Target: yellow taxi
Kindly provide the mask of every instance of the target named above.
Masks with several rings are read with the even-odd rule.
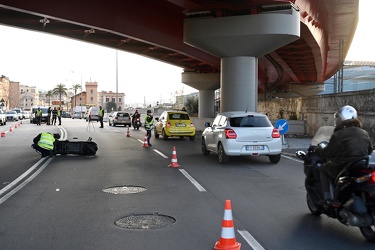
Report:
[[[190,117],[187,112],[181,111],[164,111],[160,116],[160,118],[155,118],[156,122],[154,126],[154,132],[155,138],[159,138],[160,135],[165,141],[170,137],[181,137],[179,138],[187,137],[191,140],[195,139],[196,130],[194,125]]]

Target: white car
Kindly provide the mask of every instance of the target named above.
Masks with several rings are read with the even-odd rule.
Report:
[[[19,119],[19,117],[16,111],[14,111],[10,110],[12,111],[8,111],[4,114],[6,114],[7,121],[18,121]]]
[[[205,125],[206,127],[202,134],[201,143],[202,154],[207,156],[212,152],[217,153],[220,163],[228,162],[230,156],[268,156],[271,163],[278,163],[280,160],[282,148],[282,141],[280,135],[279,130],[273,126],[266,115],[260,113],[240,111],[235,111],[231,112],[225,112],[217,114],[212,124],[207,122]]]

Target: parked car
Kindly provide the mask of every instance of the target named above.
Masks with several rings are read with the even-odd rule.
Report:
[[[71,118],[74,119],[81,119],[82,118],[81,113],[82,112],[74,112],[74,113]]]
[[[19,119],[19,117],[16,111],[8,111],[5,113],[7,120],[8,121],[18,121]]]
[[[18,119],[21,120],[23,119],[23,116],[22,111],[24,111],[20,108],[14,108],[10,111],[16,111],[18,116]]]
[[[7,119],[7,118],[4,111],[0,109],[0,124],[1,126],[6,125]]]
[[[99,121],[99,108],[97,107],[90,107],[87,113],[88,113],[88,116],[86,116],[86,121]]]
[[[155,138],[159,138],[161,135],[165,141],[170,137],[181,137],[179,138],[187,137],[191,140],[195,139],[196,130],[194,125],[190,117],[187,112],[181,111],[164,111],[160,116],[160,118],[155,118],[156,122],[154,126],[154,134]]]
[[[30,117],[30,111],[22,111],[22,115],[23,119],[29,119]]]
[[[110,115],[109,116],[109,126],[111,126],[122,125],[131,127],[131,118],[129,113],[121,111],[117,111]]]
[[[207,156],[212,152],[216,153],[218,156],[220,164],[228,161],[230,156],[268,156],[271,163],[278,163],[281,157],[282,143],[278,129],[273,127],[267,116],[263,114],[254,112],[235,111],[233,112],[226,112],[217,114],[211,125],[208,121],[205,125],[206,127],[202,134],[201,145],[202,154]]]
[[[33,107],[31,111],[30,118],[30,123],[36,123],[36,119],[35,115],[38,108],[40,108],[42,112],[42,115],[41,122],[43,122],[47,123],[48,117],[48,109],[49,107],[44,106],[40,106],[38,107]]]

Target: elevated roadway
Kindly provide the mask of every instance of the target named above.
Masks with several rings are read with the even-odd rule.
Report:
[[[241,52],[243,56],[256,58],[254,65],[257,76],[253,87],[243,92],[253,91],[259,93],[259,99],[275,97],[280,93],[292,93],[300,95],[313,95],[325,88],[323,82],[337,72],[349,49],[358,21],[358,0],[295,0],[291,1],[259,0],[237,1],[230,0],[222,1],[182,0],[123,1],[109,0],[105,2],[94,0],[89,3],[70,0],[60,2],[53,2],[45,0],[15,1],[11,0],[0,0],[0,23],[12,26],[76,39],[138,54],[178,66],[184,69],[185,73],[197,75],[197,79],[182,76],[182,82],[198,89],[204,97],[201,102],[205,99],[212,99],[212,91],[222,87],[223,56],[238,56],[231,52],[237,45],[235,40],[232,47],[225,47],[227,55],[217,53],[209,47],[202,47],[202,43],[194,45],[186,36],[186,22],[190,20],[214,19],[219,21],[228,18],[238,18],[285,12],[283,5],[288,5],[290,1],[298,12],[300,25],[298,37],[274,48],[267,43],[268,50],[261,54]],[[200,110],[204,117],[211,115],[212,111]],[[241,43],[239,47],[246,51],[246,46]],[[239,92],[229,94],[231,99]],[[244,81],[255,81],[246,77]],[[314,84],[319,88],[310,88]],[[276,37],[273,42],[279,42]],[[287,23],[281,27],[288,27]],[[219,30],[225,26],[220,25]]]

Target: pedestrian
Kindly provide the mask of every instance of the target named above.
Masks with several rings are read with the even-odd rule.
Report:
[[[38,125],[40,126],[41,124],[42,112],[40,108],[39,106],[35,113],[36,121],[38,127]]]
[[[61,124],[61,108],[59,107],[57,112],[57,116],[59,123],[58,125],[60,126]]]
[[[100,127],[98,128],[102,128],[104,127],[103,124],[104,110],[103,111],[102,106],[100,106],[99,109],[98,115],[100,123]]]
[[[52,120],[51,125],[56,125],[56,121],[58,113],[57,109],[56,108],[55,106],[52,112]]]
[[[147,140],[148,146],[152,146],[150,142],[151,134],[152,129],[154,121],[153,116],[151,110],[147,110],[147,115],[145,119],[145,127],[147,135]]]
[[[47,125],[51,125],[51,119],[52,109],[53,108],[49,107],[47,113]]]
[[[32,146],[36,151],[40,153],[42,157],[50,156],[52,157],[53,156],[56,142],[56,140],[60,138],[60,135],[58,134],[52,134],[48,132],[43,132],[41,133],[33,139],[34,144]]]

